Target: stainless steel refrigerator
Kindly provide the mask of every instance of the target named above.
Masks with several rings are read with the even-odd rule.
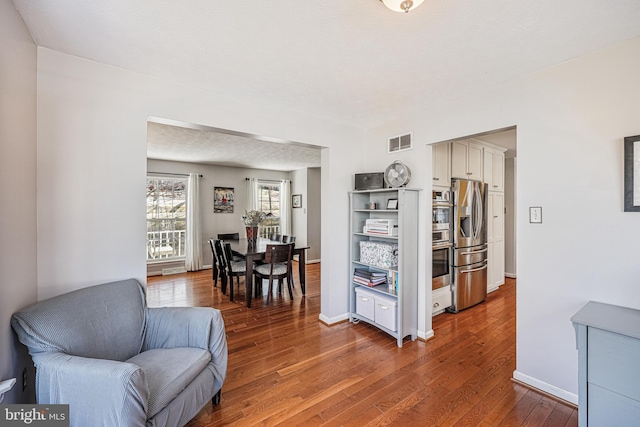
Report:
[[[457,312],[477,304],[485,300],[487,295],[487,223],[486,219],[487,203],[486,184],[478,181],[453,179],[452,184],[453,218],[451,222],[452,226],[453,247],[452,266],[452,281],[453,305],[448,309],[452,312]]]

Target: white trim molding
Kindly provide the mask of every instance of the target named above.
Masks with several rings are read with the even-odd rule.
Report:
[[[433,337],[434,337],[434,333],[433,329],[431,329],[425,333],[425,332],[418,330],[417,333],[417,337],[422,340],[426,340],[425,341]]]
[[[319,315],[319,320],[329,326],[342,322],[346,320],[349,320],[349,315],[350,314],[346,313],[345,314],[337,316],[330,318],[322,314]]]
[[[557,397],[558,398],[564,400],[578,406],[578,395],[570,392],[534,378],[515,370],[513,374],[513,378],[519,381],[532,387]]]

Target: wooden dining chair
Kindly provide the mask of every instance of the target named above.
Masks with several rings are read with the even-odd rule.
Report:
[[[221,282],[221,289],[223,294],[226,294],[227,282],[227,268],[222,246],[222,240],[215,240],[211,239],[210,241],[214,255],[215,261],[215,265],[217,265],[218,273],[217,273],[220,278]]]
[[[286,244],[268,244],[266,248],[265,257],[265,263],[256,266],[254,270],[256,285],[261,284],[263,279],[269,279],[269,287],[267,296],[266,305],[268,306],[270,301],[273,289],[273,283],[274,279],[278,280],[278,292],[282,293],[282,282],[286,277],[287,281],[287,285],[290,297],[293,301],[293,294],[291,276],[291,263],[293,251],[293,242]]]
[[[239,233],[219,233],[217,236],[218,239],[223,240],[239,240]]]
[[[218,264],[216,257],[216,253],[214,247],[214,241],[213,239],[209,239],[210,249],[211,247],[212,259],[212,278],[214,287],[217,287],[218,275],[219,271]]]
[[[234,276],[240,289],[240,282],[239,278],[245,276],[246,272],[246,260],[235,260],[232,254],[231,247],[230,243],[224,243],[224,254],[227,270],[227,275],[229,279],[230,291],[230,301],[234,301]]]
[[[279,234],[273,233],[269,235],[269,240],[281,242],[282,240],[282,236]]]

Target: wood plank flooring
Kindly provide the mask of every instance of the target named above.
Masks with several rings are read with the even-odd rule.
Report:
[[[293,302],[285,295],[274,296],[271,306],[264,307],[265,298],[254,299],[250,310],[245,307],[243,286],[233,302],[212,285],[210,269],[201,272],[149,278],[147,291],[149,306],[211,306],[221,310],[225,320],[229,351],[229,364],[220,404],[215,407],[207,405],[187,427],[280,425],[287,426],[481,426],[520,426],[577,427],[577,410],[511,381],[515,365],[515,281],[510,279],[484,303],[457,314],[444,313],[434,318],[435,337],[427,342],[405,339],[402,349],[397,348],[395,339],[369,325],[345,322],[330,327],[319,322],[320,300],[319,264],[307,266],[307,295],[303,297],[296,282]]]

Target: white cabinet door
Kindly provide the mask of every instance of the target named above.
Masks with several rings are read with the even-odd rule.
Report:
[[[477,180],[482,181],[483,177],[483,147],[481,144],[471,141],[468,142],[467,157],[467,175],[468,179]]]
[[[467,170],[467,161],[468,145],[467,141],[455,141],[451,143],[451,174],[452,178],[468,179]]]
[[[445,186],[447,187],[451,185],[451,177],[450,170],[451,164],[450,147],[449,143],[440,143],[442,144],[437,144],[432,147],[432,161],[433,180],[432,185],[441,186]]]
[[[484,157],[483,172],[484,180],[487,184],[489,191],[497,191],[504,192],[504,153],[491,147],[484,147]]]
[[[496,289],[501,285],[504,284],[505,279],[504,272],[504,241],[497,241],[488,243],[488,262],[487,291],[490,292]]]
[[[489,192],[488,199],[488,230],[487,240],[490,242],[495,241],[504,240],[504,194],[496,192]]]
[[[500,152],[493,152],[492,155],[492,180],[489,190],[504,192],[504,153]]]
[[[452,161],[451,174],[452,178],[456,178],[476,180],[482,181],[483,171],[483,146],[477,142],[465,140],[461,140],[452,142],[451,153]]]

